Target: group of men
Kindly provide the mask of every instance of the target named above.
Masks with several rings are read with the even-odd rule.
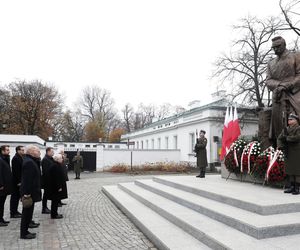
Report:
[[[21,218],[20,231],[20,237],[23,239],[33,239],[37,235],[28,231],[29,228],[37,228],[40,224],[32,220],[35,203],[42,200],[41,189],[44,188],[42,214],[50,214],[52,219],[60,219],[64,216],[58,213],[58,206],[66,205],[60,201],[68,197],[66,181],[68,181],[67,169],[68,165],[68,158],[62,149],[55,155],[52,147],[46,148],[46,154],[42,160],[40,150],[36,145],[29,145],[25,148],[21,146],[16,147],[16,153],[12,159],[10,168],[10,147],[6,145],[1,146],[0,163],[0,227],[8,226],[9,221],[4,220],[4,206],[7,196],[11,194],[10,205],[10,218]],[[19,200],[23,202],[22,214],[18,210]],[[51,200],[51,210],[47,206],[47,200]],[[83,158],[81,156],[73,159],[76,163],[80,157]]]

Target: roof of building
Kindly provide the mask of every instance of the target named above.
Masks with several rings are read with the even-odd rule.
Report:
[[[255,107],[247,106],[242,104],[234,103],[233,103],[229,101],[225,98],[221,98],[221,99],[216,100],[201,106],[196,107],[185,111],[165,118],[147,125],[142,128],[131,132],[133,133],[146,129],[150,127],[152,127],[170,122],[181,117],[185,117],[193,114],[198,112],[202,110],[211,109],[224,109],[224,110],[229,106],[233,106],[237,107],[237,109],[245,111],[246,110],[255,110]],[[132,133],[127,133],[130,134]]]
[[[36,135],[26,135],[8,134],[0,134],[0,143],[21,143],[19,144],[25,143],[27,144],[34,143],[42,145],[44,145],[44,141],[45,142],[43,139]]]

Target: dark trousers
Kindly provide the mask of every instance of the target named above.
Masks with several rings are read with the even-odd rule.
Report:
[[[4,206],[7,195],[3,195],[1,196],[0,197],[0,221],[3,221],[4,210]]]
[[[58,215],[58,204],[60,200],[58,197],[54,197],[52,200],[51,205],[51,217],[56,217],[54,216]]]
[[[46,197],[45,192],[44,190],[42,201],[42,209],[48,208],[47,207],[47,195]]]
[[[20,198],[20,194],[19,187],[14,187],[13,191],[11,195],[10,202],[10,214],[13,215],[17,213],[18,211],[18,207]]]
[[[20,229],[21,235],[21,237],[27,235],[28,233],[28,231],[29,225],[32,220],[34,208],[34,201],[32,205],[32,206],[28,208],[24,208],[24,206],[22,210],[21,225]]]
[[[76,174],[76,178],[80,178],[80,171],[76,171],[75,174]]]

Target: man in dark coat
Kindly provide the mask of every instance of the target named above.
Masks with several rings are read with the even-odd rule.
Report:
[[[33,145],[28,145],[26,148],[26,154],[23,160],[22,171],[22,176],[21,183],[20,192],[22,199],[31,197],[33,202],[31,206],[26,208],[23,206],[21,222],[20,233],[20,237],[23,239],[32,239],[36,237],[36,233],[31,233],[28,231],[29,225],[32,220],[35,202],[41,201],[41,178],[40,165],[39,167],[40,161],[40,151],[38,147]]]
[[[291,183],[290,188],[286,189],[283,193],[291,193],[295,195],[299,195],[300,172],[300,167],[299,163],[300,155],[300,134],[299,117],[294,114],[290,114],[288,118],[288,127],[282,131],[278,138],[277,143],[279,149],[283,149],[285,153],[285,169]]]
[[[18,206],[20,198],[21,175],[22,171],[22,166],[24,154],[24,147],[22,146],[17,146],[16,149],[16,153],[12,159],[12,192],[10,202],[10,217],[13,218],[21,218],[21,214],[18,210]]]
[[[44,190],[42,202],[42,213],[45,214],[50,214],[50,211],[47,206],[47,202],[49,193],[49,185],[51,181],[49,177],[49,171],[51,167],[54,162],[53,158],[54,152],[53,148],[51,147],[47,147],[46,150],[46,154],[42,160],[41,164],[42,166],[42,187]]]
[[[58,211],[58,204],[60,200],[68,198],[67,194],[67,190],[65,174],[64,166],[62,165],[63,161],[63,157],[61,154],[57,154],[53,156],[54,162],[51,167],[49,171],[49,176],[51,180],[49,187],[50,192],[49,193],[48,199],[52,200],[51,207],[51,218],[54,219],[59,219],[63,218],[63,215],[59,214],[58,215],[57,209]]]
[[[195,177],[205,178],[205,173],[207,165],[207,151],[206,153],[207,140],[205,137],[205,133],[207,133],[203,130],[200,130],[199,137],[200,138],[197,138],[196,144],[194,150],[196,152],[197,162],[197,167],[201,168],[200,169],[200,174]]]
[[[6,199],[7,195],[11,194],[12,179],[12,175],[10,165],[10,160],[9,156],[10,150],[8,145],[3,145],[2,147],[1,145],[0,164],[0,227],[3,226],[7,226],[9,222],[10,221],[5,221],[3,217],[4,213],[4,206]]]

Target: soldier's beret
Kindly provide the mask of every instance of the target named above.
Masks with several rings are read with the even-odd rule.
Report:
[[[202,133],[206,134],[206,131],[202,130],[200,130],[200,133]]]
[[[290,114],[288,118],[289,120],[294,119],[298,121],[299,123],[299,117],[295,114]]]

